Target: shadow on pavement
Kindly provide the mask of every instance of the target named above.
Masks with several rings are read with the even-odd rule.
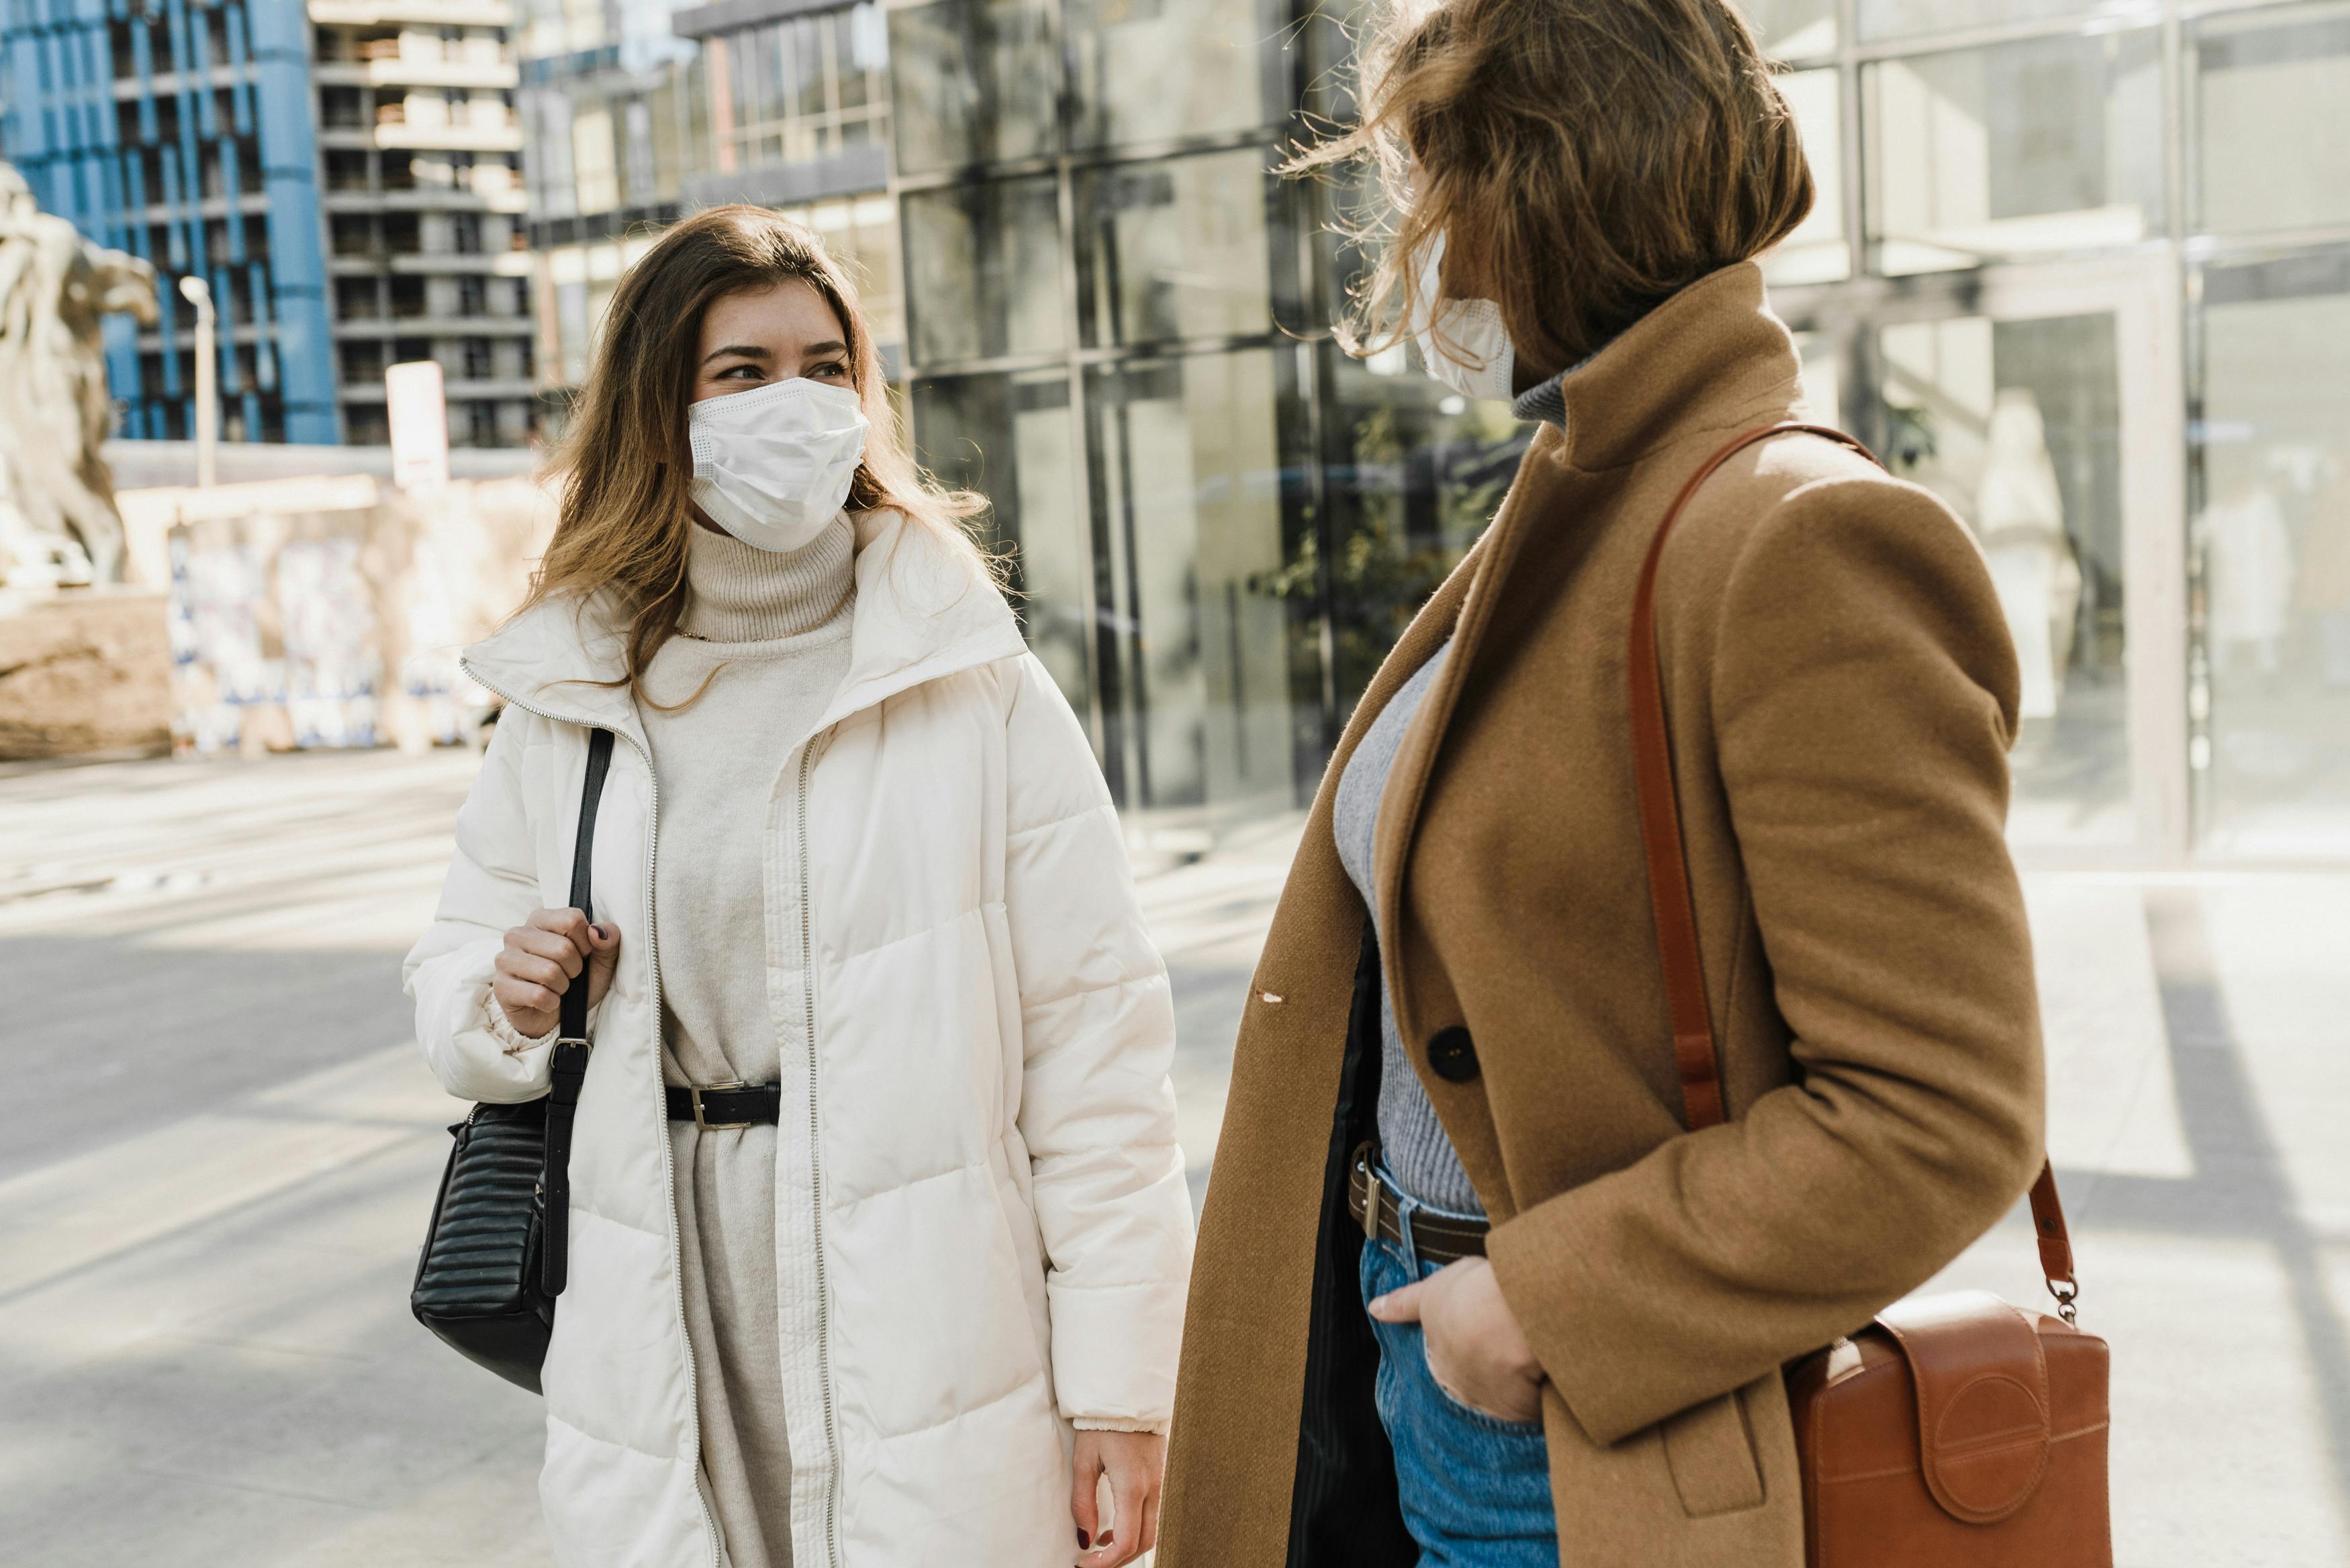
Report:
[[[399,954],[360,950],[221,950],[160,946],[136,938],[32,936],[0,939],[0,1069],[7,1072],[13,1093],[0,1099],[0,1180],[112,1141],[140,1136],[189,1114],[412,1039],[412,1006],[400,990]]]
[[[2079,1192],[2078,1219],[2100,1229],[2262,1242],[2272,1250],[2285,1282],[2314,1381],[2334,1494],[2350,1510],[2350,1345],[2328,1294],[2319,1239],[2299,1211],[2279,1150],[2260,1110],[2220,981],[2201,900],[2191,888],[2149,888],[2143,893],[2179,1116],[2194,1174],[2181,1179],[2085,1171],[2062,1174],[2068,1190]]]

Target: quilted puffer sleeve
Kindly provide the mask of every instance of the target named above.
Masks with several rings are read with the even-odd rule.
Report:
[[[494,1103],[521,1102],[547,1092],[553,1032],[535,1042],[517,1034],[489,992],[504,931],[522,923],[540,905],[520,774],[528,716],[510,711],[494,730],[479,774],[457,819],[455,850],[432,925],[407,955],[404,964],[405,989],[416,1002],[416,1033],[436,1078],[453,1096]]]
[[[1079,1428],[1165,1431],[1171,1407],[1191,1248],[1191,1223],[1170,1078],[1175,1026],[1165,965],[1145,931],[1115,811],[1083,731],[1043,666],[1030,656],[1014,667],[1008,720],[1009,812],[1005,900],[1024,1024],[1024,1084],[1018,1124],[1032,1160],[1035,1200],[1047,1256],[1052,1361],[1061,1413]]]

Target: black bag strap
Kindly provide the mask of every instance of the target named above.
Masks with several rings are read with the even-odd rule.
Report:
[[[592,1045],[588,1034],[589,967],[584,964],[580,973],[560,997],[557,1033],[550,1061],[551,1081],[545,1135],[545,1163],[541,1184],[544,1199],[542,1288],[549,1298],[561,1294],[567,1282],[568,1164],[575,1116]],[[611,731],[598,729],[590,732],[569,891],[570,906],[593,921],[591,867],[595,824],[615,740]]]

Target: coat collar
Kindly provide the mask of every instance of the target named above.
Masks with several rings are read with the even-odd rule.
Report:
[[[1454,652],[1428,693],[1390,767],[1378,814],[1375,859],[1383,965],[1400,1028],[1411,1029],[1458,1012],[1449,996],[1405,994],[1402,985],[1406,887],[1419,815],[1454,711],[1475,667],[1479,647],[1520,561],[1564,524],[1592,525],[1593,495],[1607,487],[1577,477],[1622,470],[1679,441],[1718,441],[1721,430],[1785,418],[1800,396],[1800,364],[1790,333],[1767,306],[1760,268],[1750,262],[1718,271],[1672,296],[1558,382],[1565,420],[1539,429],[1501,510],[1452,576],[1415,620],[1372,687],[1384,699],[1449,637]],[[1458,1152],[1496,1224],[1511,1214],[1494,1127],[1487,1120],[1450,1129]],[[1367,720],[1359,711],[1350,740]]]
[[[1718,270],[1668,298],[1592,357],[1552,382],[1564,419],[1538,429],[1501,509],[1449,580],[1418,616],[1375,680],[1340,750],[1341,759],[1388,697],[1449,638],[1460,645],[1429,694],[1392,766],[1380,811],[1377,862],[1383,926],[1395,929],[1409,846],[1428,778],[1483,631],[1517,560],[1544,529],[1557,525],[1556,485],[1575,475],[1622,469],[1674,442],[1762,420],[1785,419],[1801,396],[1801,364],[1791,333],[1769,307],[1761,266],[1749,261]]]
[[[1769,307],[1761,266],[1751,260],[1715,271],[1669,297],[1587,360],[1558,378],[1556,391],[1565,441],[1555,459],[1573,470],[1601,471],[1627,465],[1670,440],[1736,422],[1742,413],[1761,404],[1784,402],[1800,382],[1801,362],[1789,330]]]
[[[820,731],[916,685],[1024,653],[1026,647],[1009,607],[971,556],[891,508],[857,514],[856,599],[852,613],[850,670],[816,730]],[[465,649],[461,663],[470,677],[516,705],[559,721],[616,731],[643,742],[633,698],[621,680],[625,672],[624,624],[608,595],[546,600],[516,616],[490,638]]]

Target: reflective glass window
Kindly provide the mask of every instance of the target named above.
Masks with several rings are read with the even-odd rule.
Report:
[[[1863,39],[1879,39],[1960,29],[2062,20],[2068,17],[2086,16],[2104,10],[2141,8],[2126,0],[1857,0],[1858,33]]]
[[[578,212],[572,161],[572,99],[567,91],[536,89],[521,95],[521,110],[525,120],[524,158],[530,211],[538,217],[569,217]]]
[[[602,101],[576,109],[571,123],[571,142],[578,212],[592,213],[610,211],[619,205],[619,190],[611,112]]]
[[[1125,361],[1087,373],[1086,407],[1094,524],[1093,539],[1106,767],[1126,806],[1260,813],[1294,805],[1300,735],[1318,739],[1318,712],[1292,704],[1290,611],[1279,588],[1284,564],[1281,376],[1295,357],[1290,350],[1262,350]]]
[[[859,111],[868,111],[867,118],[886,114],[888,100],[888,25],[880,5],[868,4],[856,6],[837,17],[839,47],[836,55],[836,84],[839,113],[847,123],[857,123]]]
[[[2338,254],[2208,272],[2204,277],[2202,501],[2189,536],[2200,570],[2202,692],[2190,691],[2190,707],[2208,710],[2205,825],[2211,843],[2241,853],[2350,852],[2350,259]]]
[[[1056,185],[1052,176],[1039,176],[909,193],[903,202],[904,243],[912,356],[921,368],[1007,356],[1057,352],[1067,347],[1061,295],[1061,248]]]
[[[1061,62],[1054,39],[1050,0],[946,0],[940,4],[889,11],[889,52],[892,73],[897,167],[903,173],[919,173],[1038,155],[1055,151],[1055,119],[1061,88]]]
[[[717,172],[729,172],[778,162],[804,162],[879,140],[889,111],[885,83],[889,62],[887,25],[878,5],[862,5],[841,10],[785,18],[708,39],[702,56],[707,61],[708,116]]]
[[[2165,190],[2159,39],[2154,29],[2108,35],[2057,37],[1883,62],[1867,67],[1863,78],[1870,146],[1867,230],[1878,267],[1890,274],[1970,267],[1987,261],[2134,244],[2163,231]]]
[[[1504,403],[1467,400],[1424,375],[1415,359],[1399,348],[1359,361],[1326,349],[1323,472],[1327,512],[1336,714],[1349,711],[1412,617],[1491,521],[1537,427],[1516,421]],[[1318,603],[1321,541],[1308,535],[1284,575],[1284,588],[1305,605]]]
[[[1080,493],[1068,372],[1057,369],[917,380],[910,390],[920,461],[949,484],[977,491],[989,498],[991,542],[1009,554],[1014,602],[1031,646],[1080,715],[1090,709],[1087,668],[1089,556],[1085,510]]]
[[[1843,409],[1844,369],[1841,345],[1832,335],[1818,331],[1798,331],[1794,335],[1801,364],[1801,386],[1809,421],[1847,429],[1847,417]]]
[[[1264,40],[1277,36],[1287,20],[1286,10],[1276,16],[1252,0],[1068,0],[1066,10],[1076,117],[1072,136],[1079,147],[1099,147],[1248,130],[1273,122],[1279,115],[1267,92]]]
[[[703,171],[694,160],[706,131],[696,122],[705,112],[701,103],[702,67],[699,55],[689,64],[682,64],[660,78],[648,95],[649,126],[656,201],[675,201],[680,194],[687,177]]]
[[[554,306],[552,325],[556,335],[556,352],[549,356],[558,366],[565,385],[576,387],[585,382],[590,357],[593,324],[590,320],[584,252],[579,246],[560,247],[546,253]]]
[[[1081,309],[1087,347],[1267,331],[1274,323],[1268,265],[1268,207],[1283,199],[1261,150],[1252,148],[1193,157],[1099,168],[1083,172],[1076,186]]]
[[[1773,283],[1794,284],[1837,280],[1850,275],[1850,260],[1844,213],[1845,191],[1839,116],[1840,90],[1838,72],[1831,68],[1790,73],[1779,78],[1778,85],[1796,119],[1815,188],[1815,203],[1804,221],[1763,260],[1766,275]]]
[[[1839,0],[1735,0],[1765,50],[1780,59],[1802,59],[1831,53],[1838,44]]]
[[[2287,26],[2255,26],[2253,17],[2218,17],[2203,23],[2193,45],[2200,169],[2196,227],[2219,232],[2319,226],[2350,221],[2350,16],[2337,15]]]
[[[658,183],[651,109],[644,97],[631,97],[624,101],[622,145],[628,200],[634,204],[651,204],[663,196]]]
[[[2137,833],[2129,741],[2118,338],[2115,316],[2103,314],[2006,320],[1974,316],[1888,326],[1878,331],[1878,448],[1892,471],[1935,492],[1977,535],[2015,646],[2021,678],[2021,725],[2013,753],[2010,836],[2021,844],[2068,846],[2130,844]]]
[[[896,266],[895,206],[886,195],[876,194],[775,209],[817,233],[830,254],[842,265],[858,291],[858,303],[875,337],[887,352],[903,347],[904,315]]]

